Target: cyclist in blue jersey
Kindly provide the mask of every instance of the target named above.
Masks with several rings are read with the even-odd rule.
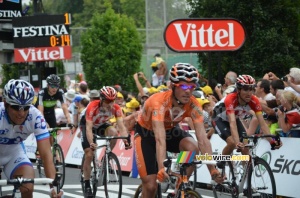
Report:
[[[45,120],[41,112],[32,105],[32,103],[34,96],[34,90],[31,84],[25,81],[12,79],[4,86],[3,102],[0,102],[0,159],[0,166],[3,166],[3,171],[7,178],[14,178],[20,175],[25,178],[34,178],[35,174],[32,164],[27,156],[23,142],[32,132],[35,136],[37,141],[37,146],[40,152],[40,155],[43,161],[46,175],[46,177],[54,179],[56,173],[53,161],[49,139],[50,135],[47,129]],[[20,188],[23,198],[31,198],[33,195],[33,184],[23,184]],[[51,197],[61,197],[62,191],[58,196],[55,192],[52,186],[50,186],[51,190],[50,191]]]

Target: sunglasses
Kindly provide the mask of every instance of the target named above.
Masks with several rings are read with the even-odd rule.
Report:
[[[30,106],[24,106],[14,105],[10,105],[10,107],[16,111],[21,111],[19,110],[28,111],[29,110]]]
[[[109,104],[115,101],[116,100],[103,100],[104,103]]]
[[[182,84],[173,84],[177,87],[181,87],[180,88],[185,91],[188,90],[194,90],[196,87],[196,85],[192,85]]]
[[[254,91],[255,90],[255,86],[244,86],[241,88],[245,91]]]
[[[60,87],[56,85],[48,85],[52,88],[54,88],[58,89]]]

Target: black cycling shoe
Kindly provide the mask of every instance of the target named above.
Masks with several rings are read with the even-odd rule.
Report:
[[[174,192],[172,193],[168,193],[167,198],[174,198],[175,197],[175,193]]]
[[[92,191],[90,187],[86,187],[85,189],[84,196],[86,198],[93,198],[94,197]]]

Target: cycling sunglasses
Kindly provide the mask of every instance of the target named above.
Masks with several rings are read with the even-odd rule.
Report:
[[[14,105],[10,105],[10,107],[16,111],[21,111],[19,110],[28,111],[29,110],[30,106],[24,106]]]
[[[173,84],[177,87],[181,87],[180,88],[185,91],[188,90],[194,90],[196,87],[196,85],[192,85],[182,84]]]
[[[103,103],[109,104],[115,101],[116,100],[108,100],[106,99],[102,101],[105,102]]]
[[[56,85],[48,85],[52,88],[54,88],[58,89],[60,87]]]

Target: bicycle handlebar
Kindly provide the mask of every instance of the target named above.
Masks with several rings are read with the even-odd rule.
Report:
[[[97,140],[106,140],[108,141],[114,139],[126,139],[129,145],[130,145],[131,141],[131,137],[130,133],[128,136],[101,136],[94,134],[93,133],[94,137],[96,137]]]
[[[0,186],[13,185],[21,185],[26,183],[41,184],[52,184],[54,180],[50,178],[37,178],[31,179],[20,177],[19,177],[15,179],[0,180]]]
[[[71,127],[57,127],[53,128],[48,128],[48,130],[49,132],[61,130],[69,130],[73,128]]]
[[[276,142],[275,144],[275,140],[278,144],[279,146],[281,141],[280,138],[280,136],[278,135],[261,135],[255,134],[257,135],[251,135],[249,136],[245,134],[243,134],[241,138],[243,142],[243,139],[254,139],[252,140],[254,144],[256,144],[259,138],[272,138],[273,140],[274,141],[270,142],[271,146],[271,150],[275,150]]]

